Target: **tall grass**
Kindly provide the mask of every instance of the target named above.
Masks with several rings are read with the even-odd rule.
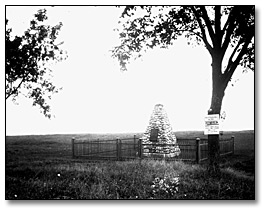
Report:
[[[222,173],[220,178],[210,178],[205,165],[197,165],[187,164],[180,161],[172,161],[168,162],[151,160],[115,161],[101,161],[97,162],[86,160],[72,159],[71,150],[71,137],[75,135],[42,135],[40,136],[28,136],[6,137],[6,181],[5,186],[6,199],[255,199],[254,164],[254,153],[249,154],[249,156],[237,155],[223,159],[221,165],[221,171]],[[237,147],[244,151],[255,142],[252,136],[243,135],[241,141]],[[237,145],[239,140],[235,139]]]
[[[35,165],[31,167],[18,167],[6,170],[6,199],[254,199],[254,178],[243,173],[227,167],[222,170],[222,177],[218,179],[209,177],[204,166],[185,164],[178,161],[169,162],[148,160],[140,161],[113,162],[83,163],[79,162],[41,166]]]

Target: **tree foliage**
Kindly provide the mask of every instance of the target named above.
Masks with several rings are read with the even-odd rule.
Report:
[[[255,10],[254,6],[228,6],[224,7],[218,6],[171,6],[127,6],[124,9],[119,22],[122,26],[115,30],[120,31],[119,36],[121,42],[119,46],[113,47],[112,56],[118,59],[122,70],[126,70],[130,59],[141,57],[143,52],[150,48],[158,47],[163,48],[168,48],[179,36],[183,36],[187,38],[189,44],[199,44],[204,45],[212,56],[217,54],[217,49],[220,53],[220,58],[224,58],[226,51],[233,49],[226,68],[222,73],[230,73],[238,64],[254,70],[254,42],[255,24],[254,22]]]
[[[5,69],[6,75],[6,99],[12,98],[15,101],[17,97],[21,94],[33,100],[33,105],[38,106],[46,117],[50,118],[51,116],[49,103],[47,103],[47,99],[51,99],[51,95],[58,92],[60,90],[51,82],[52,72],[49,66],[50,64],[64,60],[67,56],[66,52],[58,47],[63,43],[56,44],[57,37],[62,26],[61,22],[55,26],[45,25],[44,22],[48,19],[45,9],[41,9],[35,14],[34,19],[30,21],[30,27],[26,30],[22,36],[11,37],[12,28],[8,28],[8,20],[6,20],[5,51],[6,59],[6,65]]]

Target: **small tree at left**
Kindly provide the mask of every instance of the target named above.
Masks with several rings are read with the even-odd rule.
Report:
[[[58,92],[61,88],[58,88],[53,84],[51,79],[52,75],[52,71],[49,67],[50,64],[61,61],[67,58],[67,53],[58,47],[64,42],[56,44],[57,37],[62,26],[61,22],[55,26],[45,25],[44,23],[48,18],[46,14],[47,13],[46,9],[41,9],[34,15],[34,19],[30,21],[30,27],[26,30],[22,36],[16,36],[14,37],[11,35],[12,29],[8,27],[8,20],[6,19],[5,53],[6,63],[5,61],[6,87],[6,100],[9,99],[16,101],[18,95],[23,95],[28,98],[33,100],[33,106],[38,106],[43,114],[47,117],[51,119],[51,110],[47,99],[51,99],[51,95]]]

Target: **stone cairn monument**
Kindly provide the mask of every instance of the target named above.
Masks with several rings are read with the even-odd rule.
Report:
[[[172,130],[172,128],[170,124],[166,113],[164,109],[162,104],[157,104],[154,108],[153,112],[150,119],[149,125],[146,130],[142,137],[143,149],[143,156],[150,157],[158,158],[159,157],[167,158],[174,157],[178,156],[180,153],[180,149],[178,145],[176,145],[176,137]]]

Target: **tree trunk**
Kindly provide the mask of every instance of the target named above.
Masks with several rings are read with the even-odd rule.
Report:
[[[222,101],[224,96],[224,92],[226,87],[225,83],[224,83],[221,71],[221,61],[218,55],[214,55],[216,56],[212,56],[212,95],[211,106],[208,112],[209,115],[214,114],[220,114],[221,109],[222,105]],[[220,175],[220,169],[219,164],[220,160],[219,139],[219,134],[214,134],[216,135],[208,135],[208,152],[209,160],[208,171],[210,175],[211,176],[215,177],[219,177]]]
[[[220,175],[219,161],[220,159],[219,140],[219,134],[216,134],[212,135],[208,135],[208,151],[209,161],[208,170],[210,175],[215,177]],[[214,94],[213,97],[209,114],[220,114],[221,107],[222,101],[224,94],[223,95],[218,95]]]

